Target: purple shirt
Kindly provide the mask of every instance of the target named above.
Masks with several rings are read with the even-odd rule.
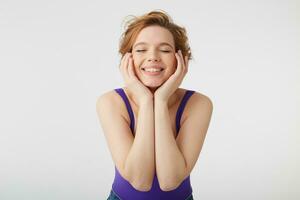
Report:
[[[164,191],[160,189],[159,184],[157,177],[155,173],[151,190],[146,192],[137,190],[125,179],[121,175],[115,165],[115,176],[114,181],[112,185],[112,190],[123,200],[157,200],[161,199],[166,200],[164,199],[177,200],[184,200],[192,194],[192,189],[190,181],[190,175],[175,189],[170,191]],[[178,108],[176,115],[176,126],[177,136],[179,132],[180,126],[180,120],[185,106],[189,98],[189,97],[195,92],[191,90],[187,90]],[[121,88],[114,89],[122,98],[125,104],[130,117],[130,127],[133,134],[135,125],[134,117],[132,109],[128,99],[123,89]]]

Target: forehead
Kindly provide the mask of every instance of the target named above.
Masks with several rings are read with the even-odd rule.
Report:
[[[138,35],[134,43],[134,46],[141,44],[146,45],[148,44],[153,45],[166,45],[166,43],[172,45],[170,46],[174,47],[174,41],[173,36],[169,30],[165,28],[158,26],[149,26],[145,28],[141,30],[141,31]]]

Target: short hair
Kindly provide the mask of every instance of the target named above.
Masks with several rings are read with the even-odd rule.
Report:
[[[121,36],[119,46],[119,52],[122,57],[128,52],[132,52],[132,47],[138,35],[142,29],[153,25],[157,25],[165,28],[170,31],[173,36],[176,52],[181,49],[183,57],[188,56],[188,59],[191,60],[192,56],[190,48],[186,31],[184,27],[179,26],[173,22],[172,18],[164,11],[160,10],[154,10],[141,16],[128,15],[133,17],[125,23],[125,32]]]

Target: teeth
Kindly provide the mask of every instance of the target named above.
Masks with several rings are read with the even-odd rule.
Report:
[[[150,68],[146,68],[148,69],[144,69],[145,71],[152,72],[162,71],[162,69]]]

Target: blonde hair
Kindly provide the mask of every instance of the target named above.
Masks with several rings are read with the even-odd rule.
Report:
[[[138,35],[143,28],[153,25],[157,25],[165,28],[170,31],[173,36],[175,45],[175,51],[181,50],[184,58],[187,54],[189,61],[192,57],[190,47],[188,43],[188,39],[185,27],[181,27],[174,23],[170,16],[164,11],[160,10],[155,10],[140,16],[128,15],[133,17],[125,23],[125,30],[120,39],[119,48],[119,52],[122,57],[128,52],[132,52],[132,47]]]

